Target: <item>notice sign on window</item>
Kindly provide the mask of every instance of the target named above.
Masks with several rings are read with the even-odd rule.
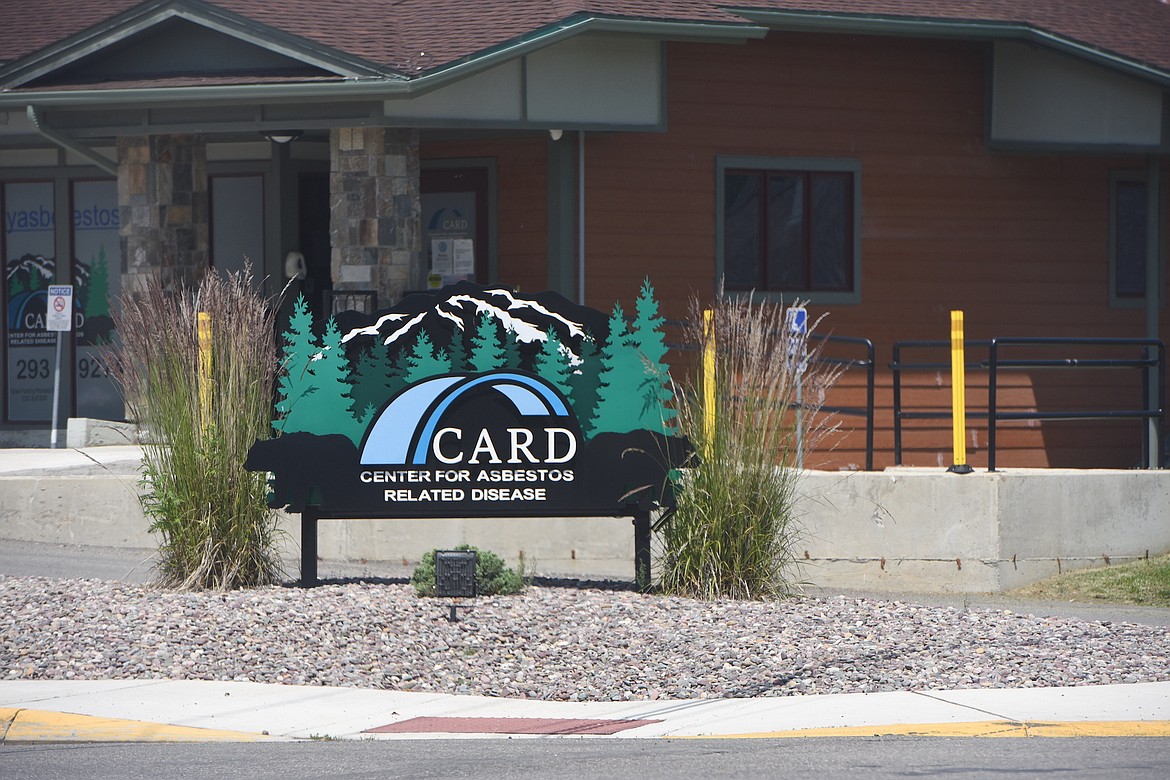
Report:
[[[452,241],[444,238],[432,240],[431,272],[445,276],[453,274],[453,268],[454,256],[453,252]]]
[[[471,239],[453,239],[453,273],[457,276],[468,276],[474,274],[475,266],[474,241]]]
[[[49,285],[48,290],[48,302],[46,320],[46,329],[50,331],[61,331],[66,332],[72,330],[73,314],[73,285]]]

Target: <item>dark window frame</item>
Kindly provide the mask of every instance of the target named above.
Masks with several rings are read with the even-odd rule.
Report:
[[[1146,232],[1150,218],[1148,193],[1143,200],[1141,206],[1145,213],[1138,224],[1130,228],[1135,234],[1122,232],[1136,220],[1133,215],[1122,216],[1119,211],[1125,201],[1121,192],[1126,189],[1131,193],[1147,191],[1146,176],[1142,170],[1111,171],[1109,179],[1109,197],[1108,274],[1110,306],[1114,308],[1145,308],[1146,302],[1145,263],[1150,259],[1144,256],[1135,261],[1125,257],[1126,247],[1139,247],[1142,254],[1146,252]],[[1162,271],[1165,264],[1166,246],[1164,240],[1157,249],[1159,275],[1159,307],[1165,304],[1165,282]],[[1132,278],[1141,291],[1127,287],[1126,278]],[[1165,203],[1164,193],[1159,193],[1158,202]],[[1158,218],[1165,219],[1164,213]]]
[[[716,183],[716,276],[730,294],[753,292],[771,297],[806,300],[826,304],[853,304],[861,302],[861,257],[860,234],[861,206],[861,166],[858,160],[819,158],[771,158],[722,156],[717,158]],[[767,220],[768,197],[760,197],[755,222],[759,234],[754,243],[759,254],[758,267],[754,285],[727,281],[728,224],[730,220],[725,200],[730,176],[757,177],[759,191],[764,192],[770,184],[785,176],[800,181],[802,189],[800,243],[799,284],[786,286],[769,279],[768,232]],[[817,215],[810,201],[815,181],[845,181],[845,199],[844,230],[838,239],[845,256],[834,274],[841,278],[840,286],[827,287],[816,283],[813,231]]]

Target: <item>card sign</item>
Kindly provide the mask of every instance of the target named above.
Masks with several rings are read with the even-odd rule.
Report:
[[[368,316],[349,311],[316,328],[303,300],[298,300],[282,342],[284,374],[279,380],[273,438],[254,443],[246,468],[272,473],[271,506],[299,513],[308,507],[333,516],[390,517],[611,516],[673,503],[671,474],[691,456],[690,444],[673,434],[663,323],[649,283],[644,284],[630,325],[617,304],[609,317],[550,292],[521,297],[509,288],[461,282],[436,291],[410,295],[393,308]]]

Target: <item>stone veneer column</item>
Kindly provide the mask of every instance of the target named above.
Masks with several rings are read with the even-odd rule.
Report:
[[[191,284],[198,280],[209,266],[209,209],[205,142],[200,134],[119,137],[117,144],[118,158],[118,184],[124,291],[140,290],[149,276],[160,272],[164,286],[171,287],[181,282]]]
[[[397,302],[406,290],[423,289],[425,280],[421,245],[418,130],[391,128],[344,128],[331,130],[330,229],[332,247],[331,268],[334,288],[341,290],[373,289],[378,293],[378,307],[387,307]]]

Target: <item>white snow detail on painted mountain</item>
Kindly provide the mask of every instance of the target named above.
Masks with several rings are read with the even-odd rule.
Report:
[[[560,322],[568,329],[570,336],[576,338],[584,335],[583,326],[549,310],[535,301],[517,299],[509,290],[497,288],[484,291],[485,296],[502,297],[507,300],[507,308],[502,308],[489,301],[468,294],[451,296],[444,304],[461,308],[468,302],[475,306],[477,315],[487,312],[499,320],[505,328],[516,332],[518,340],[527,343],[546,340],[545,329],[531,323],[512,312],[527,309]]]
[[[474,318],[486,313],[499,321],[505,329],[514,333],[516,340],[524,343],[543,342],[546,338],[546,329],[525,319],[523,309],[562,323],[572,337],[585,337],[584,326],[550,310],[534,301],[519,300],[507,288],[488,288],[481,295],[463,294],[454,295],[435,305],[434,313],[455,323],[465,331],[469,320],[467,313],[468,303],[474,308]],[[388,345],[403,337],[419,325],[429,312],[422,312],[408,318],[408,314],[394,313],[382,316],[375,324],[352,330],[341,339],[344,343],[359,335],[382,337],[381,328],[388,323],[396,328],[383,337],[383,343]],[[561,345],[575,364],[580,360],[567,345]],[[502,307],[489,299],[494,297],[503,297],[507,307]]]
[[[55,262],[40,255],[25,254],[21,257],[9,263],[6,276],[10,280],[19,272],[23,270],[38,273],[42,279],[51,282],[55,276]]]
[[[394,324],[405,318],[409,315],[398,313],[392,313],[379,318],[375,324],[361,328],[353,329],[342,337],[342,343],[346,343],[353,338],[360,335],[379,336],[382,325],[387,323]],[[395,329],[384,339],[384,343],[388,345],[409,331],[425,317],[426,312],[421,312],[412,317],[404,324]]]
[[[465,330],[465,323],[461,317],[438,308],[434,309],[438,315],[451,321],[461,330]]]

